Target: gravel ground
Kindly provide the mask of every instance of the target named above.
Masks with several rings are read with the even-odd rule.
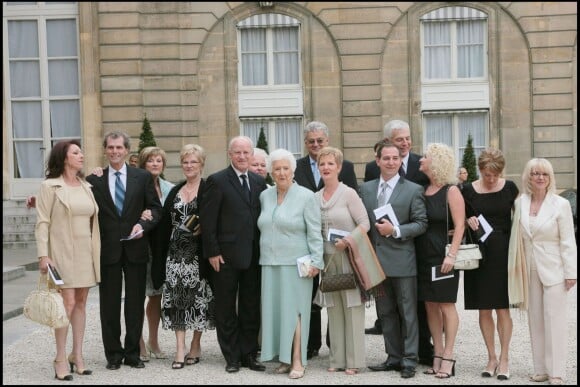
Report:
[[[477,311],[463,311],[462,283],[460,283],[459,299],[457,304],[460,317],[460,326],[456,344],[456,376],[446,380],[440,380],[422,373],[428,367],[419,365],[415,378],[402,379],[398,372],[373,372],[367,369],[354,376],[349,376],[342,373],[329,374],[326,370],[328,366],[328,349],[324,344],[319,356],[309,362],[304,379],[290,380],[287,376],[274,374],[275,362],[268,362],[266,372],[255,372],[243,367],[239,373],[229,374],[224,371],[225,364],[217,343],[215,331],[205,332],[202,338],[202,355],[200,363],[178,370],[170,369],[175,347],[174,333],[160,329],[160,346],[170,355],[169,359],[161,360],[153,359],[147,363],[145,369],[134,369],[124,366],[118,372],[105,369],[106,363],[101,343],[97,288],[91,290],[89,299],[84,353],[86,366],[94,371],[92,376],[73,375],[75,380],[66,384],[103,385],[111,384],[120,385],[150,384],[168,385],[191,384],[246,384],[250,385],[267,384],[404,384],[529,384],[528,377],[533,372],[527,318],[516,311],[512,313],[514,326],[510,357],[511,379],[502,383],[495,378],[481,378],[480,374],[487,361],[486,351],[479,329]],[[3,352],[3,385],[37,385],[64,384],[55,380],[51,362],[54,357],[54,339],[50,330],[20,316],[3,322],[4,347]],[[568,298],[569,350],[567,365],[567,384],[577,385],[577,287],[573,288]],[[386,358],[382,336],[366,335],[366,358],[369,365],[382,362]],[[376,316],[373,304],[366,312],[366,326],[370,328]],[[323,310],[323,325],[326,326],[326,314]],[[70,351],[71,338],[69,333],[68,347]],[[187,342],[193,334],[187,332]]]

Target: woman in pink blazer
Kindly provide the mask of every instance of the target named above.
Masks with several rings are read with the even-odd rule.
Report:
[[[567,200],[555,194],[556,184],[552,165],[547,159],[535,158],[528,162],[522,175],[522,196],[516,200],[512,236],[510,243],[510,275],[521,273],[520,289],[510,284],[510,303],[525,307],[527,305],[534,371],[531,381],[540,382],[549,381],[553,385],[564,384],[568,343],[566,306],[566,298],[569,290],[577,283],[577,250],[575,241],[571,207]],[[522,257],[521,262],[515,257]]]

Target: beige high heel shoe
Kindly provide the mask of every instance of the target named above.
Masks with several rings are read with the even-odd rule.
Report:
[[[68,360],[70,367],[70,373],[74,372],[75,365],[77,369],[76,372],[78,375],[82,375],[87,376],[92,374],[92,370],[84,369],[80,369],[76,364],[75,358],[74,358],[72,353],[68,356]]]
[[[305,367],[303,367],[302,370],[298,370],[292,369],[290,372],[288,377],[291,379],[298,379],[303,377],[305,373]]]
[[[72,381],[73,379],[73,375],[69,374],[63,376],[59,376],[57,372],[56,367],[57,363],[64,363],[67,361],[65,360],[57,360],[55,359],[53,363],[54,363],[55,379],[62,381]]]

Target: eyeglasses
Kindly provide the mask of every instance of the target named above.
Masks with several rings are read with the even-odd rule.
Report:
[[[315,142],[319,144],[320,145],[322,144],[327,140],[323,138],[319,138],[317,139],[309,139],[306,141],[309,145],[313,145]]]
[[[548,173],[532,172],[531,175],[532,177],[537,178],[541,176],[541,177],[545,178],[549,178],[549,174]]]

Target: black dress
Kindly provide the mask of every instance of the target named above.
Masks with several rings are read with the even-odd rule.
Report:
[[[425,233],[415,238],[418,275],[418,301],[446,303],[455,303],[457,299],[459,276],[459,271],[454,271],[454,277],[435,281],[431,280],[433,266],[441,265],[445,257],[445,247],[448,242],[447,211],[447,191],[450,185],[446,185],[433,195],[425,195],[426,206],[428,221],[428,227]],[[453,229],[453,221],[449,213],[449,228]]]
[[[478,269],[464,271],[464,291],[465,309],[505,309],[509,307],[508,290],[508,255],[511,226],[512,208],[519,191],[516,185],[512,181],[506,180],[504,186],[500,191],[491,193],[477,193],[471,184],[465,185],[462,193],[466,203],[466,217],[482,215],[494,230],[484,242],[480,243],[483,259]]]
[[[166,276],[162,292],[162,323],[164,329],[177,330],[190,330],[203,331],[207,329],[214,329],[214,296],[208,280],[200,273],[201,247],[201,235],[195,235],[185,228],[180,227],[191,214],[199,214],[197,197],[188,203],[182,202],[179,193],[174,198],[170,214],[171,216],[172,233],[170,238],[166,264]]]

